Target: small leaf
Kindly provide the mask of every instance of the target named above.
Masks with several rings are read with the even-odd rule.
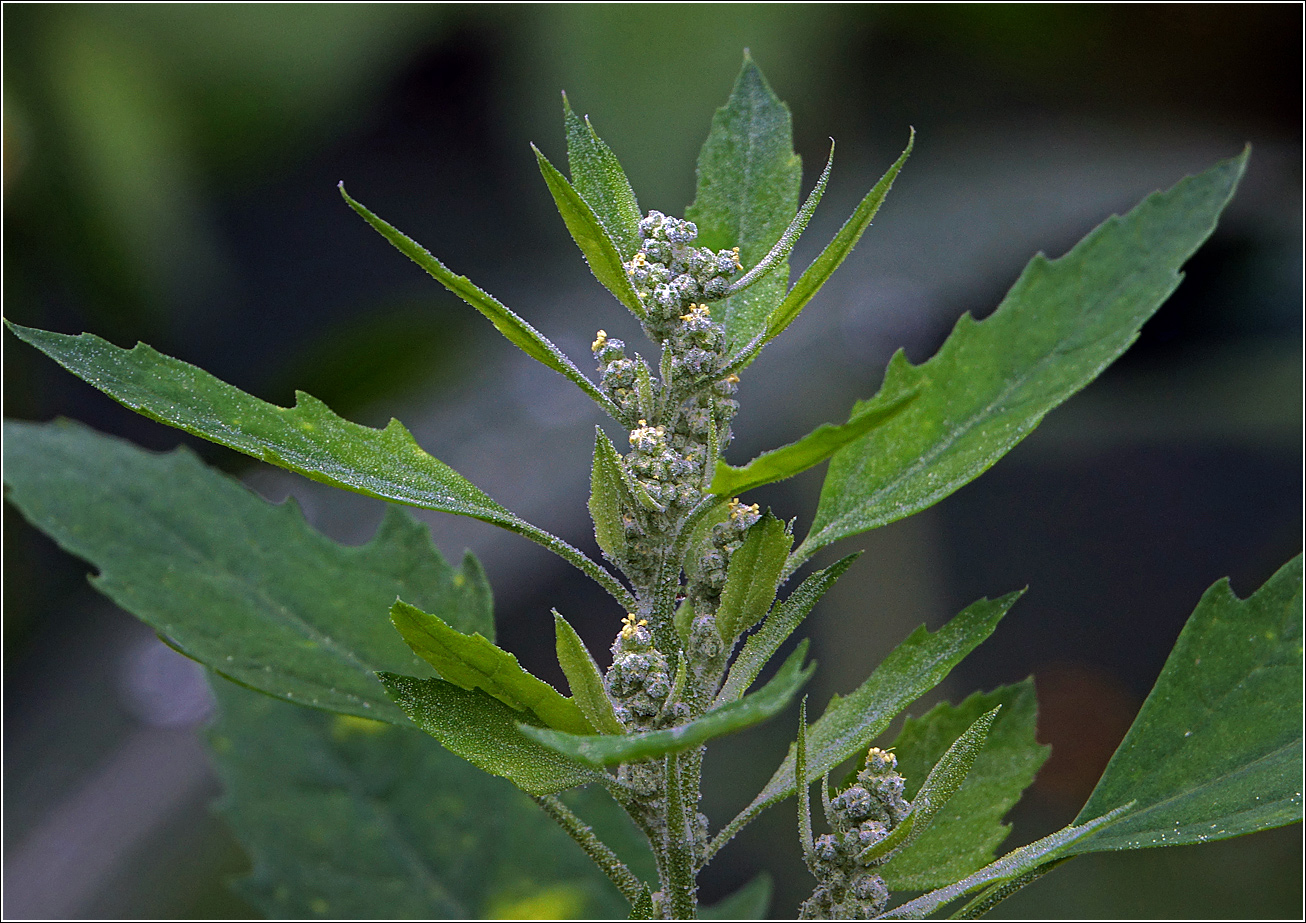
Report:
[[[615,448],[601,428],[596,427],[596,439],[592,462],[591,489],[588,506],[594,526],[597,543],[610,561],[625,561],[627,543],[623,522],[625,511],[632,506]]]
[[[391,619],[403,638],[415,652],[434,667],[443,679],[465,689],[481,689],[511,708],[530,713],[547,726],[574,733],[592,733],[594,729],[577,704],[522,668],[514,655],[496,646],[479,634],[464,634],[452,628],[441,619],[398,599],[390,609]]]
[[[536,742],[518,730],[519,723],[530,718],[530,714],[513,709],[479,689],[468,690],[439,679],[425,679],[382,672],[377,674],[390,697],[419,728],[439,740],[447,749],[487,772],[504,777],[528,793],[536,795],[553,794],[568,788],[602,780],[603,774]]]
[[[452,272],[427,250],[378,217],[348,195],[342,182],[339,186],[342,197],[358,214],[393,245],[449,290],[486,317],[506,338],[526,354],[570,380],[615,418],[621,416],[615,405],[553,344],[522,318],[464,277]]]
[[[624,305],[639,317],[644,317],[644,309],[631,283],[620,253],[592,208],[539,150],[532,145],[542,173],[566,226],[585,258],[594,276]]]
[[[925,831],[961,787],[984,746],[989,730],[1001,707],[999,706],[981,716],[952,744],[932,769],[912,801],[910,811],[898,826],[884,839],[868,847],[858,855],[859,862],[866,864],[909,848]]]
[[[770,717],[785,707],[814,671],[815,661],[803,669],[801,665],[808,646],[805,640],[781,667],[774,678],[758,691],[738,701],[713,709],[694,721],[668,729],[623,735],[581,736],[521,725],[522,732],[559,753],[596,767],[649,759],[694,748],[711,739],[749,727]]]
[[[733,467],[718,459],[710,491],[725,496],[738,495],[762,485],[789,478],[821,463],[847,444],[859,438],[871,429],[892,419],[915,399],[917,391],[910,390],[903,394],[884,396],[883,392],[872,402],[858,405],[848,423],[840,425],[825,424],[796,442],[760,455],[743,467]]]
[[[979,755],[959,791],[951,798],[947,811],[937,816],[911,848],[892,858],[879,872],[892,890],[928,890],[956,881],[993,861],[996,848],[1008,836],[1011,826],[1001,823],[1004,816],[1014,806],[1051,750],[1035,741],[1037,703],[1032,679],[1020,683],[971,696],[958,706],[940,703],[920,718],[908,718],[893,745],[900,772],[907,781],[906,795],[911,798],[931,767],[963,730],[981,715],[1000,705],[1003,709],[990,730],[983,750]]]
[[[1114,811],[1078,826],[1069,826],[1057,832],[1011,852],[965,879],[918,897],[886,912],[876,919],[919,919],[974,890],[992,883],[1018,880],[1041,866],[1058,858],[1073,844],[1116,820],[1126,808],[1119,808]]]
[[[646,882],[638,899],[632,907],[629,919],[636,920],[652,920],[656,919],[651,889]]]
[[[982,322],[964,314],[938,353],[923,365],[912,366],[899,351],[888,365],[882,389],[894,393],[917,386],[921,393],[905,411],[833,455],[811,531],[798,550],[799,561],[833,541],[906,517],[939,501],[983,472],[1030,433],[1048,412],[1091,381],[1135,340],[1139,329],[1180,282],[1179,268],[1212,231],[1245,168],[1247,152],[1144,200],[1123,218],[1111,217],[1060,259],[1050,261],[1040,254],[1031,261],[997,310]]]
[[[812,264],[806,269],[778,307],[767,317],[764,337],[758,347],[771,340],[793,322],[806,305],[825,283],[855,246],[875,215],[912,150],[914,142],[913,129],[907,147],[899,158],[868,193],[836,235]]]
[[[767,918],[773,890],[772,878],[767,872],[762,872],[751,881],[727,897],[712,905],[699,907],[699,919],[716,920],[761,920]]]
[[[775,598],[781,574],[794,539],[786,529],[785,524],[769,512],[750,528],[742,545],[731,555],[727,570],[727,576],[715,617],[718,632],[728,645],[741,633],[748,630],[765,616]]]
[[[699,227],[698,245],[716,249],[739,246],[744,267],[754,267],[778,241],[798,211],[802,162],[792,147],[792,124],[788,107],[774,94],[748,53],[726,105],[715,112],[710,133],[699,155],[696,199],[684,214]],[[713,305],[714,318],[724,323],[730,343],[745,344],[764,329],[767,317],[783,299],[788,282],[788,266],[786,261],[750,288]]]
[[[242,684],[297,704],[407,725],[374,676],[378,669],[425,673],[429,668],[406,648],[384,615],[397,595],[414,599],[463,630],[493,634],[492,597],[479,563],[468,553],[459,569],[447,564],[432,544],[428,528],[398,508],[390,509],[371,542],[358,547],[340,546],[310,528],[294,501],[271,505],[236,480],[203,464],[186,448],[156,454],[73,423],[37,424],[4,422],[4,476],[7,497],[33,525],[98,570],[93,586],[146,623],[181,652]]]
[[[640,246],[638,227],[641,214],[634,192],[615,154],[599,137],[586,117],[582,119],[574,113],[564,92],[563,97],[569,168],[573,186],[599,218],[623,260],[631,259]]]
[[[623,734],[624,730],[605,691],[602,673],[582,640],[575,631],[555,609],[556,652],[574,700],[593,727],[603,734]]]
[[[1302,556],[1283,565],[1255,594],[1242,601],[1234,595],[1226,578],[1207,590],[1183,630],[1154,687],[1079,817],[1129,802],[1134,805],[1112,828],[1075,844],[1074,853],[1206,842],[1287,824],[1302,819]]]
[[[861,554],[857,552],[847,556],[829,567],[812,574],[779,605],[773,608],[760,629],[748,638],[731,667],[726,680],[716,698],[715,705],[721,705],[737,699],[744,694],[785,640],[789,637],[824,594]]]

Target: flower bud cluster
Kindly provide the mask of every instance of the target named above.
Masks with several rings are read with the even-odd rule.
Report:
[[[833,832],[817,837],[814,843],[815,863],[813,870],[819,882],[811,897],[803,904],[800,914],[801,919],[870,919],[882,913],[887,906],[889,895],[885,881],[875,870],[887,857],[864,861],[857,859],[860,853],[889,834],[907,815],[911,805],[903,798],[904,779],[897,771],[896,758],[888,751],[871,747],[864,766],[852,784],[830,801],[826,816]]]
[[[654,648],[652,634],[646,621],[629,614],[612,647],[613,661],[605,677],[605,687],[618,718],[628,729],[645,730],[654,727],[671,690],[672,681],[666,657]]]
[[[609,337],[605,330],[599,330],[591,348],[598,365],[600,375],[599,388],[627,417],[639,414],[637,383],[641,370],[646,377],[649,373],[647,365],[642,358],[628,359],[625,354],[625,343],[620,339]]]
[[[723,298],[729,290],[729,276],[741,269],[738,249],[717,251],[691,246],[697,235],[697,227],[691,222],[650,211],[638,224],[641,247],[624,266],[647,313],[646,324],[656,340],[663,341],[671,336],[678,320],[692,304]]]
[[[743,543],[749,529],[761,519],[758,504],[743,504],[735,497],[729,502],[727,519],[712,526],[706,548],[698,562],[696,570],[689,584],[687,594],[697,620],[712,619],[720,603],[721,594],[725,584],[730,557]],[[716,622],[711,621],[714,631]]]

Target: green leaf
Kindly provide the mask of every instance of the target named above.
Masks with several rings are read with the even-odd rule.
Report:
[[[594,276],[624,305],[639,317],[644,317],[644,309],[630,281],[620,253],[592,208],[539,150],[532,145],[542,174],[569,232],[582,252]]]
[[[339,187],[342,197],[357,213],[402,253],[407,256],[450,291],[482,314],[512,343],[529,356],[570,380],[615,418],[620,416],[616,406],[553,344],[522,318],[464,277],[454,273],[428,251],[383,220],[348,195],[342,182]]]
[[[651,889],[646,882],[639,898],[632,907],[629,919],[636,920],[652,920],[656,919]]]
[[[830,542],[906,517],[937,502],[983,472],[1032,431],[1046,413],[1091,381],[1135,340],[1140,327],[1179,284],[1179,268],[1212,231],[1245,168],[1247,152],[1147,198],[1123,218],[1112,216],[1059,260],[1035,256],[994,314],[980,323],[964,314],[938,353],[923,365],[911,366],[900,350],[886,369],[883,389],[893,393],[917,386],[920,395],[903,413],[834,454],[811,531],[798,550],[800,561]]]
[[[741,633],[749,629],[765,616],[775,598],[782,570],[786,562],[793,540],[784,523],[769,512],[750,528],[742,545],[731,555],[727,570],[727,576],[715,617],[718,632],[728,645]]]
[[[4,422],[4,476],[8,498],[32,524],[99,571],[92,584],[119,605],[151,626],[178,650],[235,681],[299,704],[407,725],[376,679],[377,670],[430,671],[405,646],[384,615],[398,594],[413,599],[465,630],[493,633],[492,603],[483,572],[470,553],[458,569],[449,567],[432,544],[427,528],[399,509],[390,509],[373,540],[360,547],[340,546],[309,528],[295,502],[271,505],[232,478],[204,465],[187,448],[159,455],[72,423],[39,424]]]
[[[466,634],[453,629],[441,619],[398,599],[390,609],[391,619],[405,641],[416,653],[434,667],[442,678],[464,689],[481,689],[511,708],[529,713],[547,726],[579,734],[593,733],[594,729],[577,704],[522,668],[514,655],[496,646],[479,634]]]
[[[913,390],[903,394],[891,395],[879,394],[874,401],[858,405],[848,423],[840,425],[824,424],[795,443],[763,453],[743,467],[730,466],[719,458],[710,491],[723,496],[739,495],[762,485],[789,478],[821,463],[847,444],[859,438],[871,429],[892,419],[915,399],[917,392]]]
[[[625,901],[568,836],[521,793],[450,754],[421,733],[348,716],[334,716],[286,704],[217,680],[218,717],[206,734],[224,793],[217,808],[251,858],[252,871],[236,884],[242,895],[272,919],[489,918],[512,906],[552,908],[554,916],[612,918],[624,912]],[[589,797],[591,818],[603,803]]]
[[[859,854],[858,859],[863,864],[906,850],[927,830],[936,816],[943,810],[965,781],[976,759],[982,751],[989,731],[1002,706],[998,706],[978,718],[947,750],[929,773],[913,800],[908,814],[886,838],[868,847]]]
[[[710,906],[700,906],[699,915],[701,919],[716,920],[759,920],[767,918],[773,890],[772,878],[767,872],[762,872],[751,881],[729,896]]]
[[[715,112],[710,133],[699,155],[696,199],[685,215],[698,226],[698,245],[718,249],[738,246],[744,267],[751,268],[761,261],[783,234],[798,211],[802,162],[792,147],[792,125],[788,107],[780,101],[746,51],[743,66],[726,105]],[[788,282],[788,265],[785,261],[754,286],[712,306],[714,317],[725,324],[729,341],[740,346],[763,331],[767,317],[784,298]]]
[[[588,506],[594,526],[597,543],[610,561],[625,561],[627,541],[623,524],[623,515],[633,505],[615,448],[601,428],[597,427],[591,475],[591,489]]]
[[[587,116],[583,119],[573,112],[565,93],[563,93],[564,117],[567,141],[568,161],[573,186],[598,217],[623,260],[631,259],[640,246],[638,227],[641,214],[634,192],[616,156],[595,132]]]
[[[960,881],[918,897],[886,912],[876,919],[919,919],[970,892],[990,884],[1020,881],[1026,876],[1062,856],[1067,849],[1083,838],[1115,821],[1126,808],[1119,809],[1077,826],[1069,826],[1057,832],[1011,852],[977,872]]]
[[[1131,802],[1135,805],[1111,828],[1076,844],[1072,853],[1206,842],[1287,824],[1302,819],[1302,559],[1300,555],[1279,569],[1254,595],[1240,601],[1225,579],[1208,589],[1183,630],[1154,687],[1079,817]]]
[[[779,605],[773,608],[760,629],[749,637],[731,666],[729,673],[715,700],[716,706],[741,698],[785,640],[789,637],[824,594],[861,554],[857,552],[847,556],[829,567],[812,574]]]
[[[893,857],[879,872],[892,890],[923,890],[940,887],[964,877],[993,861],[996,848],[1009,835],[1010,827],[1001,820],[1016,803],[1051,750],[1035,741],[1037,705],[1033,682],[1028,678],[1021,683],[970,696],[959,707],[942,702],[920,718],[908,718],[892,747],[907,783],[907,797],[914,797],[920,782],[957,736],[979,716],[1001,705],[1002,710],[990,730],[986,743],[958,792],[911,848]]]
[[[862,234],[871,222],[912,150],[914,139],[913,128],[907,147],[899,158],[868,193],[836,235],[812,264],[805,270],[777,308],[767,317],[764,337],[758,347],[772,339],[792,323],[856,245]]]
[[[479,689],[469,690],[439,679],[427,679],[382,672],[378,676],[391,698],[418,727],[438,740],[449,750],[485,771],[506,778],[529,794],[544,795],[603,779],[603,774],[545,747],[517,730],[519,722],[531,719],[528,713],[513,709]]]
[[[1011,593],[994,600],[982,599],[967,607],[937,632],[931,633],[922,625],[891,653],[862,685],[847,697],[834,696],[821,717],[812,725],[807,736],[810,775],[823,775],[848,758],[865,749],[902,709],[943,680],[953,667],[991,633],[999,621],[1024,591]],[[707,851],[709,858],[761,811],[796,792],[794,746],[755,800],[720,832]]]
[[[596,767],[649,759],[690,749],[714,738],[746,728],[765,720],[784,708],[815,670],[815,662],[802,667],[808,644],[804,641],[763,688],[739,700],[709,711],[694,721],[667,729],[618,736],[612,735],[582,736],[522,725],[521,732],[559,753]]]
[[[91,334],[72,336],[24,327],[5,321],[10,330],[72,372],[126,406],[150,418],[316,480],[373,497],[478,519],[518,533],[562,556],[596,580],[625,605],[634,600],[612,575],[568,544],[509,512],[453,469],[423,451],[404,426],[394,419],[381,431],[343,420],[314,398],[299,391],[294,408],[284,408],[259,400],[194,366],[162,354],[142,343],[128,351]]]
[[[556,653],[574,700],[593,727],[603,734],[624,734],[624,728],[616,716],[612,703],[605,691],[602,673],[582,640],[575,631],[555,609]]]

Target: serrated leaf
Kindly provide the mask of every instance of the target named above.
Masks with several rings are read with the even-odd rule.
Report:
[[[771,340],[792,323],[856,245],[864,231],[870,224],[911,152],[914,142],[914,128],[907,147],[899,158],[867,194],[831,241],[817,258],[802,274],[780,304],[767,318],[764,337],[758,347]]]
[[[781,575],[794,539],[786,529],[785,524],[769,512],[750,528],[742,545],[730,557],[726,579],[715,615],[717,630],[728,646],[740,633],[749,629],[765,616],[775,598]]]
[[[1282,567],[1250,598],[1238,600],[1225,579],[1208,588],[1183,630],[1154,687],[1079,817],[1130,802],[1134,805],[1113,827],[1076,844],[1072,853],[1206,842],[1287,824],[1302,819],[1302,559],[1300,555]]]
[[[554,610],[557,656],[575,702],[595,729],[603,734],[623,734],[625,729],[617,718],[611,701],[605,691],[602,673],[581,638],[557,611]]]
[[[909,812],[885,839],[868,847],[858,855],[858,860],[864,864],[908,849],[926,832],[934,819],[943,810],[965,781],[976,759],[982,751],[990,728],[1002,706],[997,706],[977,719],[960,737],[956,739],[931,770],[913,799]]]
[[[390,509],[372,541],[360,547],[340,546],[308,527],[296,503],[270,504],[232,478],[204,465],[186,448],[159,455],[72,423],[41,424],[4,422],[4,477],[8,498],[34,526],[100,571],[92,585],[164,636],[177,650],[240,683],[299,704],[407,725],[376,679],[377,670],[430,671],[401,641],[384,615],[397,595],[413,599],[464,629],[493,634],[490,590],[476,559],[469,554],[458,569],[448,566],[431,542],[427,528],[399,509]]]
[[[857,552],[847,556],[829,567],[812,574],[780,604],[772,609],[760,629],[749,637],[735,659],[715,701],[718,706],[735,700],[744,694],[782,644],[793,632],[825,593],[861,554]]]
[[[1000,705],[1002,710],[987,736],[987,741],[960,789],[911,848],[892,858],[879,872],[892,890],[923,890],[940,887],[963,877],[993,861],[996,848],[1009,834],[1010,826],[1001,822],[1048,756],[1050,748],[1035,742],[1037,703],[1032,680],[970,696],[958,706],[942,702],[920,718],[908,718],[892,746],[905,780],[907,797],[913,797],[930,768],[964,729],[981,715]]]
[[[763,871],[751,881],[727,897],[710,906],[699,906],[699,919],[716,920],[759,920],[766,919],[770,905],[773,889],[772,877]]]
[[[562,695],[550,685],[522,668],[515,655],[498,647],[481,635],[462,633],[451,627],[441,619],[401,600],[397,600],[390,609],[391,619],[405,641],[415,653],[434,667],[441,678],[464,689],[481,689],[511,708],[531,714],[546,726],[578,734],[594,733],[594,728],[574,701]]]
[[[251,858],[252,871],[235,884],[240,893],[272,919],[483,918],[511,902],[542,901],[566,910],[565,916],[610,919],[624,911],[625,901],[575,844],[523,794],[452,755],[420,733],[347,716],[333,716],[279,702],[217,679],[218,717],[206,734],[224,793],[217,808]],[[596,798],[586,798],[589,816],[605,806]]]
[[[436,678],[427,679],[382,672],[377,674],[390,697],[418,727],[438,740],[452,752],[485,771],[506,778],[524,791],[536,795],[551,794],[602,779],[602,774],[539,743],[518,730],[519,723],[532,718],[528,713],[513,709],[479,689],[469,690]]]
[[[1186,178],[1165,193],[1154,193],[1122,218],[1112,216],[1057,261],[1035,256],[994,314],[978,323],[965,313],[937,354],[922,365],[912,366],[900,350],[889,363],[882,389],[919,388],[920,395],[904,412],[833,455],[811,532],[799,548],[800,560],[831,542],[906,517],[937,502],[983,472],[1033,430],[1045,414],[1095,378],[1134,341],[1141,326],[1179,284],[1179,268],[1212,231],[1245,168],[1247,152],[1198,175]]]
[[[714,738],[746,728],[765,720],[784,708],[815,671],[815,662],[802,667],[808,644],[804,641],[763,688],[735,702],[710,710],[699,719],[667,729],[623,735],[578,736],[541,728],[521,726],[524,734],[559,753],[596,767],[653,758],[690,749]]]
[[[583,119],[574,113],[564,92],[563,98],[569,169],[573,186],[598,217],[623,260],[631,259],[640,246],[638,227],[641,214],[634,192],[616,156],[595,132],[587,116]]]
[[[527,355],[570,380],[615,418],[620,416],[616,406],[553,344],[522,318],[463,276],[455,274],[423,247],[386,222],[348,195],[341,182],[338,189],[346,203],[394,246],[450,291],[486,317],[500,333]]]
[[[298,391],[296,406],[287,409],[258,399],[192,365],[167,356],[142,343],[127,351],[91,334],[65,335],[6,322],[11,331],[73,373],[125,406],[155,420],[321,482],[377,498],[477,519],[514,531],[560,555],[592,577],[623,603],[634,601],[614,577],[569,544],[512,514],[452,468],[424,452],[404,426],[393,418],[383,431],[345,421],[311,396]]]
[[[624,305],[639,317],[644,317],[644,309],[631,283],[620,254],[595,212],[567,180],[536,147],[532,145],[542,174],[568,230],[584,256],[594,276]]]
[[[907,407],[918,393],[913,390],[899,395],[878,395],[874,402],[858,405],[848,423],[840,425],[824,424],[795,443],[763,453],[744,466],[734,467],[718,459],[710,491],[721,496],[738,495],[760,486],[794,476],[823,462],[844,446],[859,438],[873,428],[886,423]]]
[[[760,262],[781,236],[798,211],[802,163],[792,146],[792,125],[788,107],[774,94],[748,53],[727,103],[714,114],[710,134],[699,155],[696,197],[685,216],[699,227],[698,245],[716,249],[738,246],[745,269]],[[788,266],[786,261],[751,288],[712,305],[714,317],[725,324],[728,339],[737,348],[763,331],[767,317],[784,298],[788,282]]]
[[[1115,821],[1125,809],[1121,808],[1078,826],[1069,826],[1057,832],[1011,852],[977,872],[960,881],[918,897],[880,915],[877,919],[923,919],[926,915],[979,888],[997,882],[1017,881],[1046,864],[1062,856],[1068,848],[1083,838]]]
[[[1011,593],[995,600],[981,599],[965,609],[934,634],[921,626],[893,651],[861,686],[846,697],[834,696],[821,717],[810,727],[807,737],[809,752],[809,773],[814,776],[829,772],[840,763],[865,749],[902,709],[941,681],[952,668],[991,633],[1000,620],[1024,591]],[[709,857],[761,811],[795,792],[795,752],[791,745],[788,755],[753,802],[724,828],[708,849]]]

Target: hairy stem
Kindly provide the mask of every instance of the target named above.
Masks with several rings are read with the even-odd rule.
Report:
[[[637,902],[644,886],[640,880],[616,855],[611,849],[598,838],[590,827],[553,795],[532,796],[533,800],[575,840],[585,852],[608,877],[628,901],[633,905]]]

